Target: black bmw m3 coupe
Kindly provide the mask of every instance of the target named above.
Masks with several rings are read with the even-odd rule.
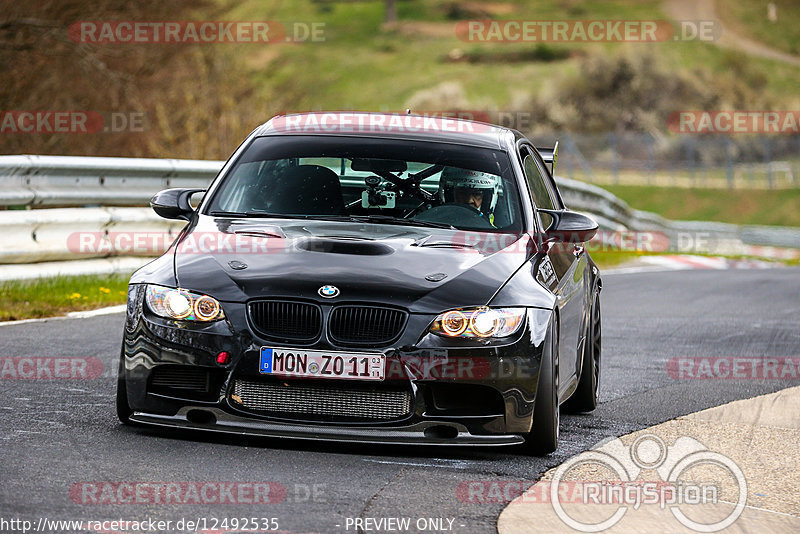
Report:
[[[601,355],[600,276],[584,245],[598,230],[592,218],[566,209],[552,176],[557,150],[538,149],[517,131],[481,123],[446,118],[362,113],[311,113],[276,117],[253,131],[226,163],[207,190],[171,189],[155,194],[150,204],[159,215],[188,222],[168,251],[131,276],[118,382],[117,413],[122,422],[264,436],[395,444],[474,445],[524,444],[535,455],[555,451],[558,442],[559,408],[587,412],[596,408]]]

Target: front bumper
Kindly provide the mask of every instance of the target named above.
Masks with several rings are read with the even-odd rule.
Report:
[[[347,420],[342,418],[262,413],[242,405],[232,393],[237,380],[280,382],[287,386],[325,383],[322,387],[363,386],[363,382],[332,380],[280,378],[258,374],[258,357],[261,346],[275,344],[259,338],[248,327],[244,306],[225,304],[227,321],[189,327],[155,317],[146,310],[140,295],[134,291],[133,301],[129,302],[121,367],[134,423],[245,435],[370,443],[444,445],[511,445],[523,442],[525,433],[530,432],[544,336],[551,311],[529,307],[526,326],[507,343],[494,345],[462,344],[431,335],[418,338],[435,316],[411,316],[404,335],[390,347],[379,349],[386,355],[387,365],[402,370],[402,377],[380,383],[377,388],[407,388],[411,395],[410,411],[402,417],[386,420]],[[166,369],[205,371],[207,392],[201,395],[185,390],[154,387],[154,371]],[[232,355],[229,365],[216,364],[216,354],[222,350]],[[342,351],[344,347],[326,346],[322,343],[309,348]]]

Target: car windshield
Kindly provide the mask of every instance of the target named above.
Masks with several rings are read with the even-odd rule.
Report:
[[[277,217],[359,221],[486,231],[518,232],[521,228],[520,201],[508,155],[505,151],[440,142],[337,136],[292,136],[261,136],[252,142],[225,176],[205,209],[205,213],[217,216]]]

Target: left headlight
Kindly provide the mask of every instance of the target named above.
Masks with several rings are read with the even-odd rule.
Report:
[[[493,337],[497,338],[509,336],[517,332],[524,321],[525,313],[525,308],[497,308],[481,307],[479,308],[450,310],[437,316],[429,330],[433,333],[445,337],[486,338]]]
[[[225,318],[219,302],[212,297],[177,288],[148,285],[147,289],[146,298],[149,309],[155,314],[166,318],[190,321],[198,321],[207,322]]]

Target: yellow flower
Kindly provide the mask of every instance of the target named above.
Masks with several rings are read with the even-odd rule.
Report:
[[[70,299],[77,299],[81,298],[81,297],[80,293],[74,293],[69,296]]]
[[[110,289],[105,287],[101,287],[103,286],[99,287],[99,291],[106,294],[110,293]]]

